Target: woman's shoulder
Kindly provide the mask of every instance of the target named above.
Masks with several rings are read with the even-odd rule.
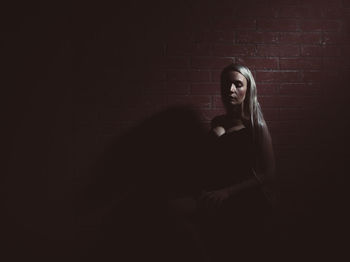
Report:
[[[211,122],[211,133],[218,137],[222,135],[226,132],[224,127],[225,115],[218,115],[213,118]]]

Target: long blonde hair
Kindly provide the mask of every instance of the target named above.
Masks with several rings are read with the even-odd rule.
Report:
[[[224,105],[227,110],[228,105],[225,99],[225,90],[226,86],[225,83],[227,80],[227,74],[232,71],[240,72],[247,80],[247,93],[243,104],[242,119],[245,124],[249,125],[252,129],[254,138],[256,142],[259,140],[261,128],[266,125],[260,105],[257,98],[257,90],[255,81],[253,76],[250,70],[245,66],[238,64],[231,64],[224,68],[221,74],[221,92]]]

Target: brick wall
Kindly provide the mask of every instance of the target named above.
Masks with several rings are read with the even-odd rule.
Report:
[[[105,89],[98,102],[98,108],[94,115],[99,127],[97,142],[102,147],[120,130],[127,129],[143,117],[172,105],[189,104],[195,107],[204,123],[208,125],[212,117],[223,112],[219,92],[219,76],[223,67],[232,62],[244,63],[251,68],[256,78],[260,103],[272,134],[277,157],[284,162],[284,155],[296,150],[310,149],[315,141],[306,138],[313,127],[323,125],[318,121],[324,112],[324,101],[329,93],[334,94],[329,85],[342,84],[349,69],[349,41],[348,24],[350,8],[347,1],[257,1],[251,0],[239,4],[233,1],[178,2],[166,5],[143,6],[148,10],[153,10],[152,22],[148,15],[137,13],[140,23],[145,22],[141,32],[139,22],[130,22],[124,33],[130,38],[120,45],[120,32],[113,30],[117,24],[104,25],[98,33],[104,37],[103,45],[111,40],[115,44],[108,43],[108,56],[112,52],[119,53],[118,48],[123,48],[119,54],[109,60],[107,66],[105,60],[98,66],[101,71],[100,79],[92,88]],[[128,75],[133,83],[123,83],[122,91],[116,82],[116,67],[120,66],[120,57],[127,61],[124,76]],[[96,96],[95,92],[82,91],[77,94],[80,99],[88,101],[88,96]],[[139,68],[137,75],[133,75],[133,67]],[[79,109],[86,115],[86,109]]]
[[[4,121],[9,128],[8,180],[9,208],[14,216],[21,217],[27,216],[22,226],[31,229],[42,226],[36,215],[46,203],[41,196],[46,192],[48,182],[50,199],[59,205],[54,213],[65,226],[70,224],[66,207],[59,200],[75,194],[72,179],[78,178],[80,184],[86,183],[85,177],[98,155],[121,134],[129,131],[143,119],[170,106],[184,104],[193,106],[207,128],[213,116],[223,113],[219,89],[219,75],[224,66],[233,62],[242,63],[251,68],[256,79],[259,99],[272,136],[278,165],[279,182],[288,223],[295,223],[295,212],[303,212],[327,188],[328,174],[318,175],[323,165],[314,165],[324,161],[335,160],[334,156],[319,154],[324,140],[330,145],[343,142],[337,136],[341,130],[348,91],[347,86],[350,69],[350,37],[349,32],[350,2],[346,0],[318,1],[287,0],[203,1],[154,1],[127,2],[119,6],[114,3],[54,5],[46,3],[27,5],[13,16],[5,17],[10,26],[6,30],[4,62],[9,70],[7,88],[4,92],[9,113]],[[54,230],[52,234],[67,235],[69,230],[63,226]],[[333,126],[337,134],[332,138]],[[30,169],[33,176],[26,176]]]
[[[175,11],[169,7],[156,11],[158,21],[168,26],[158,28],[149,34],[142,32],[132,36],[129,44],[137,49],[136,54],[130,47],[124,50],[130,58],[129,70],[134,66],[141,69],[142,80],[137,79],[132,88],[128,87],[128,91],[118,89],[114,78],[116,74],[115,67],[120,66],[117,58],[107,66],[100,64],[101,76],[94,87],[103,88],[109,87],[107,96],[99,101],[100,110],[98,115],[101,125],[114,123],[115,128],[135,122],[144,114],[151,113],[171,105],[180,104],[190,104],[197,108],[203,122],[208,123],[214,115],[223,112],[219,96],[219,76],[223,67],[232,62],[239,62],[247,65],[252,69],[257,82],[259,99],[272,132],[277,151],[291,142],[290,137],[296,138],[305,130],[299,128],[319,110],[323,99],[329,90],[329,83],[339,80],[350,67],[347,59],[349,39],[347,32],[347,23],[349,15],[349,8],[347,2],[340,1],[315,3],[310,1],[272,1],[268,3],[261,1],[252,1],[239,5],[232,1],[221,1],[217,3],[206,1],[201,5],[194,1],[191,3],[175,3]],[[113,26],[109,25],[102,29],[103,33],[119,41],[111,30]],[[129,31],[133,34],[138,25],[134,23]],[[82,97],[90,93],[78,93],[80,100],[89,99]],[[170,12],[170,14],[162,16],[159,12]],[[154,26],[155,22],[145,26]],[[109,110],[108,106],[112,107],[116,110]],[[137,96],[130,99],[136,92]],[[114,48],[111,43],[110,51]]]
[[[349,93],[346,89],[347,78],[350,67],[348,59],[350,38],[349,32],[350,6],[349,1],[250,1],[177,1],[168,6],[163,4],[145,8],[154,12],[151,21],[147,14],[137,14],[143,23],[143,30],[138,30],[141,24],[130,22],[124,32],[130,39],[120,44],[120,34],[114,30],[115,24],[104,25],[99,33],[115,44],[109,44],[107,55],[115,51],[119,54],[110,60],[108,66],[101,63],[99,81],[92,89],[104,90],[98,103],[89,116],[84,106],[81,110],[87,119],[86,124],[95,131],[93,135],[83,128],[81,134],[88,133],[87,138],[80,136],[82,145],[93,146],[86,139],[96,138],[97,148],[108,146],[118,132],[125,132],[136,123],[145,117],[172,105],[186,104],[193,105],[206,127],[214,116],[223,113],[219,88],[219,75],[224,66],[233,62],[242,63],[251,68],[256,79],[259,99],[273,139],[277,162],[281,206],[279,223],[289,229],[280,230],[281,238],[297,236],[302,228],[308,228],[307,217],[314,217],[316,199],[323,197],[332,171],[327,174],[323,164],[336,157],[320,151],[325,150],[323,142],[331,133],[327,127],[342,121],[341,117],[332,111],[336,108],[342,111],[345,103],[338,103],[339,98]],[[119,65],[121,56],[125,67],[121,69],[124,77],[122,81],[114,79]],[[78,92],[78,97],[84,100],[84,95],[90,93]],[[91,95],[96,96],[96,92],[92,91]],[[116,46],[124,48],[118,51]]]

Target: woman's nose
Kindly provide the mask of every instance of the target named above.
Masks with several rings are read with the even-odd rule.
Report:
[[[231,92],[235,92],[236,90],[236,88],[234,84],[232,82],[230,89]]]

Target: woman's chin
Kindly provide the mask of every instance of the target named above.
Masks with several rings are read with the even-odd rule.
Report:
[[[230,100],[229,102],[228,100],[228,105],[231,106],[238,106],[242,104],[240,101],[234,100]]]

